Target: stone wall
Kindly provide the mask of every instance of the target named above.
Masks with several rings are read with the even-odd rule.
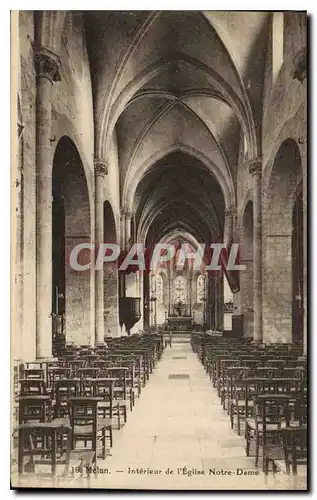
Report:
[[[305,44],[305,31],[302,24],[306,17],[302,14],[284,13],[284,61],[273,85],[267,87],[263,113],[263,132],[262,139],[263,149],[262,204],[263,225],[262,229],[263,247],[263,273],[262,277],[263,285],[263,337],[265,342],[290,342],[292,338],[292,248],[291,241],[292,225],[291,220],[294,201],[294,189],[303,177],[305,186],[307,157],[306,146],[307,119],[306,114],[306,85],[294,78],[294,67],[295,57]],[[296,147],[284,149],[284,165],[281,164],[282,159],[277,155],[284,142],[292,141]],[[295,166],[296,160],[294,153],[297,148],[300,158],[299,165]],[[304,268],[307,266],[304,244]],[[270,71],[270,64],[267,64],[267,72]],[[304,219],[306,219],[306,211],[304,205]],[[268,73],[265,81],[270,80]],[[304,295],[306,291],[304,284]]]
[[[35,72],[33,55],[34,33],[33,11],[21,11],[19,17],[20,55],[21,73],[19,94],[21,107],[21,116],[24,127],[23,132],[23,159],[22,163],[23,181],[23,242],[21,242],[23,246],[23,305],[24,313],[20,354],[25,359],[35,359],[36,337],[36,256],[35,252],[36,238],[36,205],[35,182],[36,177],[35,158],[36,145],[35,138],[36,106],[36,91]]]
[[[54,83],[52,91],[51,158],[51,174],[53,169],[53,162],[55,151],[60,139],[66,136],[73,142],[79,154],[87,187],[88,212],[82,211],[80,219],[86,225],[84,237],[93,240],[94,228],[94,209],[93,196],[94,184],[93,161],[94,130],[90,74],[82,14],[68,11],[63,27],[61,37],[55,45],[59,47],[57,55],[60,60],[61,81]],[[24,209],[23,232],[23,259],[24,263],[23,284],[23,308],[25,312],[23,328],[23,346],[21,350],[25,359],[34,359],[36,342],[36,172],[36,84],[33,49],[35,40],[34,15],[33,11],[19,11],[20,60],[21,68],[20,93],[21,113],[24,127],[23,134],[23,202]],[[70,269],[66,269],[67,296],[66,313],[66,329],[68,338],[80,343],[94,340],[94,285],[93,272],[88,276],[74,276]],[[66,229],[67,238],[74,237],[77,243],[80,228],[77,221],[69,233]],[[52,176],[47,180],[52,183]],[[83,279],[86,284],[83,290]],[[83,299],[86,303],[83,309]],[[76,205],[74,199],[72,206]]]

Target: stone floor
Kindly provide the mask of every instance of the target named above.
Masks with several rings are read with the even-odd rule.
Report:
[[[92,477],[90,487],[107,488],[190,490],[196,489],[211,490],[249,489],[254,490],[305,488],[305,478],[298,478],[296,484],[282,473],[265,477],[261,470],[254,468],[254,457],[245,457],[244,440],[231,430],[228,416],[221,406],[215,391],[196,356],[191,350],[190,344],[179,342],[167,348],[135,406],[133,412],[128,414],[128,421],[124,428],[115,433],[112,454],[104,461],[98,461],[99,473]],[[80,487],[76,480],[67,486]],[[170,378],[170,374],[177,377]]]
[[[125,428],[116,435],[116,439],[111,456],[100,466],[108,469],[108,474],[99,474],[91,486],[115,488],[168,489],[293,489],[293,483],[285,476],[280,474],[266,478],[263,473],[254,467],[254,458],[245,456],[244,441],[235,431],[231,430],[228,416],[223,410],[215,391],[196,356],[192,351],[189,343],[174,343],[172,348],[166,348],[162,359],[156,368],[129,418]],[[177,378],[168,378],[175,374]]]

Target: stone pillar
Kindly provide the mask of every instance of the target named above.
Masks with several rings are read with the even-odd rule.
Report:
[[[121,207],[120,210],[120,247],[121,251],[125,249],[125,211],[124,207]]]
[[[128,251],[129,249],[129,244],[131,236],[131,226],[132,212],[127,209],[125,211],[125,247]]]
[[[262,158],[257,158],[250,161],[249,170],[253,179],[253,280],[254,312],[254,320],[253,341],[259,343],[262,341],[262,212],[261,208],[262,202],[261,196],[262,186]]]
[[[215,276],[213,275],[209,275],[208,277],[207,288],[207,313],[208,317],[207,321],[208,325],[207,324],[207,329],[215,330],[216,329],[215,318],[215,303],[216,283]]]
[[[150,296],[150,285],[149,274],[147,273],[143,273],[143,304],[144,324],[144,329],[147,331],[150,325],[150,304],[149,300]]]
[[[302,161],[304,159],[303,170],[303,359],[307,358],[307,278],[307,166],[306,161],[307,155],[306,144],[301,152]],[[307,21],[306,16],[299,14],[299,22],[301,26],[302,43],[303,47],[297,55],[294,61],[292,75],[293,79],[296,79],[302,83],[305,109],[304,110],[304,116],[307,116],[307,49],[306,45],[307,39]],[[301,141],[302,144],[306,143],[306,137],[305,141]]]
[[[125,248],[125,210],[122,206],[120,209],[120,248],[122,252]],[[120,271],[118,271],[119,275],[119,297],[125,297],[126,295],[125,273],[126,272]]]
[[[307,357],[307,323],[308,319],[307,314],[307,179],[306,168],[304,168],[303,181],[303,356]]]
[[[121,235],[121,239],[120,243],[121,245],[121,249],[129,250],[129,242],[131,235],[131,226],[132,212],[126,208],[121,206],[120,211]]]
[[[192,280],[193,280],[192,276],[190,276],[188,281],[189,281],[188,291],[189,307],[189,314],[192,315],[192,309],[193,297]]]
[[[248,254],[244,253],[240,261],[241,265],[245,265],[247,270],[240,272],[240,294],[239,292],[240,300],[240,306],[239,313],[243,314],[243,337],[253,337],[254,327],[254,305],[253,301],[254,297],[253,288],[253,253],[251,248]],[[234,306],[237,305],[234,300]]]
[[[15,311],[14,335],[12,337],[12,351],[14,359],[20,359],[23,354],[23,342],[25,342],[23,335],[24,309],[23,306],[23,276],[24,272],[23,251],[24,242],[23,227],[24,218],[23,203],[23,166],[22,162],[23,158],[23,143],[21,135],[23,130],[23,126],[18,115],[17,131],[17,135],[12,136],[12,149],[15,153],[15,169],[12,176],[13,186],[11,199],[14,207],[15,218],[12,218],[12,225],[11,230],[15,237],[15,244],[14,253],[15,259],[14,264],[14,292],[12,295],[12,304]]]
[[[223,331],[224,327],[224,286],[223,275],[221,271],[217,277],[217,294],[216,298],[217,304],[217,313],[216,322],[217,320],[216,329],[219,331]]]
[[[143,279],[144,273],[143,271],[138,271],[138,285],[139,287],[137,296],[141,298],[140,309],[141,313],[141,317],[139,322],[138,323],[139,327],[143,332],[144,326],[144,304],[143,287],[144,277]]]
[[[233,235],[234,223],[235,210],[233,206],[226,208],[225,212],[224,233],[224,242],[225,244],[229,243],[232,239]]]
[[[169,277],[168,280],[168,315],[170,315],[172,311],[172,303],[173,299],[172,294],[172,286],[173,278]]]
[[[53,159],[51,137],[52,105],[52,86],[54,82],[60,81],[59,60],[57,56],[45,48],[41,48],[35,54],[35,63],[37,79],[36,114],[36,216],[37,220],[36,243],[36,302],[37,306],[36,315],[36,356],[39,359],[52,357],[52,233],[52,163]]]
[[[104,178],[108,171],[107,163],[103,160],[98,158],[94,158],[95,184],[95,240],[97,248],[104,241]],[[99,270],[95,270],[95,328],[96,332],[95,339],[96,343],[103,343],[105,331],[104,330],[104,272],[103,267]]]

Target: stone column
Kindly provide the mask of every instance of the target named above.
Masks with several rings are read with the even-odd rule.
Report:
[[[143,303],[144,323],[144,329],[147,331],[150,325],[150,300],[149,302],[150,294],[150,285],[149,274],[147,273],[143,273]]]
[[[131,236],[131,226],[132,212],[127,209],[125,211],[125,247],[128,251],[129,249],[129,243]]]
[[[224,233],[224,243],[228,243],[232,240],[233,234],[234,222],[235,210],[233,206],[232,206],[225,208],[225,212]]]
[[[127,250],[129,250],[129,241],[131,237],[131,226],[132,212],[126,208],[121,206],[120,211],[121,235],[121,248]]]
[[[173,278],[169,277],[168,280],[168,314],[170,315],[172,311],[172,299],[173,301],[172,294],[172,286]]]
[[[141,318],[139,322],[139,326],[142,331],[143,331],[144,327],[144,298],[143,293],[144,273],[143,271],[139,271],[138,274],[138,286],[139,284],[138,297],[142,298],[141,299],[140,307],[141,313]]]
[[[216,314],[215,305],[216,281],[214,275],[209,275],[208,277],[207,288],[207,312],[208,316],[207,323],[208,321],[207,329],[215,330],[216,329],[215,312]]]
[[[52,86],[54,82],[60,81],[59,60],[57,56],[45,48],[41,48],[35,54],[35,64],[37,79],[36,114],[36,216],[37,220],[36,243],[36,302],[37,306],[36,315],[36,356],[39,359],[52,357],[52,233],[52,163],[53,159],[51,137],[52,105]]]
[[[217,275],[216,290],[216,301],[217,305],[216,328],[219,331],[223,331],[224,323],[224,288],[223,275],[222,273]]]
[[[124,207],[120,207],[120,249],[122,252],[125,248],[125,234],[126,230],[125,223],[125,211]],[[126,295],[126,291],[125,272],[123,271],[118,271],[119,275],[119,297],[125,297]]]
[[[108,171],[107,163],[103,160],[99,158],[94,158],[95,184],[95,241],[97,249],[101,243],[104,243],[104,178]],[[95,339],[96,343],[104,343],[104,272],[103,267],[99,270],[95,270],[95,328],[96,332]]]
[[[193,280],[192,276],[190,276],[188,281],[189,281],[188,291],[189,307],[189,312],[191,316],[192,314],[192,298],[193,300],[192,293],[192,280]]]
[[[257,158],[250,161],[249,170],[253,179],[253,274],[254,320],[253,341],[259,344],[262,340],[262,212],[261,207],[262,201],[261,197],[262,185],[262,158]]]
[[[307,166],[306,162],[307,154],[307,149],[305,144],[303,154],[301,155],[304,160],[303,169],[303,358],[307,357],[307,282]],[[304,36],[303,44],[304,46],[297,58],[295,62],[293,77],[298,79],[303,84],[305,95],[305,117],[307,114],[307,100],[306,96],[307,90],[307,57],[306,38],[307,32],[306,27],[306,18],[302,14],[300,17],[301,22],[305,24],[302,30],[303,38]],[[304,142],[306,143],[306,136]]]
[[[307,303],[307,179],[306,168],[304,168],[303,183],[303,310],[304,308],[303,315],[303,356],[307,357]]]

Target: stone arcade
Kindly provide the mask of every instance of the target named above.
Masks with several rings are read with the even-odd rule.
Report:
[[[155,301],[157,277],[140,272],[121,277],[113,266],[77,275],[63,261],[66,251],[83,242],[115,242],[128,249],[134,241],[149,247],[155,243],[190,244],[232,240],[241,244],[243,264],[248,267],[237,283],[220,275],[206,281],[202,299],[196,296],[199,274],[188,268],[182,274],[186,281],[183,303],[190,307],[197,325],[205,323],[215,330],[223,330],[224,282],[233,302],[232,329],[236,336],[252,336],[255,342],[301,342],[306,356],[306,248],[306,15],[301,13],[159,12],[42,12],[20,11],[16,23],[20,38],[16,95],[18,129],[14,197],[16,212],[15,280],[14,297],[16,309],[14,351],[19,359],[51,358],[53,334],[60,322],[67,341],[83,344],[102,343],[105,335],[118,336],[124,332],[119,323],[119,296],[141,297],[141,317],[131,333],[152,327],[154,305],[156,325],[163,324],[173,301],[177,271],[167,268],[161,270],[162,298]],[[245,23],[248,27],[248,38],[240,32]]]

